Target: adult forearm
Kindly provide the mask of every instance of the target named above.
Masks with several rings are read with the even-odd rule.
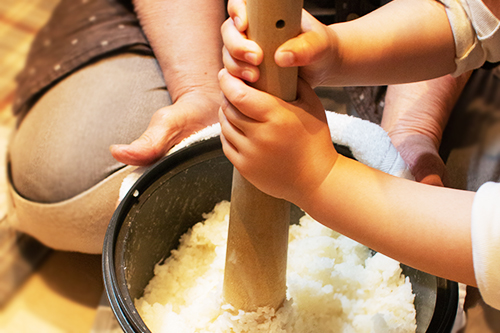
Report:
[[[333,51],[332,61],[340,61],[340,65],[336,71],[332,72],[329,81],[336,85],[371,85],[401,83],[418,81],[437,77],[452,73],[455,69],[455,48],[453,35],[443,4],[433,0],[395,0],[369,14],[355,20],[343,23],[331,25],[332,37],[337,40],[338,46]]]
[[[406,84],[392,85],[389,86],[386,94],[384,111],[381,125],[390,135],[396,137],[396,141],[392,142],[397,145],[407,135],[414,134],[407,132],[413,129],[431,138],[438,148],[441,141],[442,135],[452,110],[464,87],[470,75],[470,71],[456,78],[449,75],[430,80]]]
[[[427,185],[391,176],[340,155],[329,176],[316,192],[296,203],[318,221],[333,229],[374,249],[406,264],[433,274],[475,286],[472,257],[470,230],[471,208],[475,193]]]
[[[221,52],[222,46],[222,40],[220,34],[220,27],[224,19],[224,2],[220,0],[135,0],[134,3],[140,22],[158,60],[161,68],[169,91],[174,102],[181,96],[200,88],[219,94],[217,74],[222,66]]]
[[[439,154],[439,149],[443,133],[452,110],[464,87],[471,73],[466,73],[456,78],[449,75],[435,79],[413,83],[388,86],[381,126],[387,131],[393,143],[405,161],[409,166],[416,180],[429,184],[442,185],[446,182],[446,167]]]

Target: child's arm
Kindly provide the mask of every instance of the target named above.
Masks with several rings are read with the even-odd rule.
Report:
[[[221,88],[229,102],[222,106],[220,116],[224,152],[241,174],[256,186],[268,194],[288,200],[296,204],[320,222],[374,249],[404,263],[427,272],[471,285],[475,285],[472,257],[470,224],[472,203],[475,193],[427,185],[394,177],[337,154],[332,144],[323,108],[313,90],[303,81],[299,80],[297,101],[290,104],[252,88],[223,70],[219,75]]]
[[[387,84],[417,81],[444,75],[455,71],[455,47],[452,31],[443,5],[436,0],[395,0],[369,14],[353,21],[325,26],[304,11],[302,23],[303,34],[283,44],[275,54],[276,63],[281,66],[302,66],[299,73],[311,86],[324,85],[335,85],[339,86]],[[262,59],[261,50],[256,44],[246,39],[244,32],[247,26],[246,12],[243,0],[231,0],[228,9],[232,18],[224,23],[222,31],[225,46],[224,63],[231,74],[254,82],[258,77],[258,71],[256,67]]]

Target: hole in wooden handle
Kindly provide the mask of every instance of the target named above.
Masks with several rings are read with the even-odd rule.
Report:
[[[285,21],[280,19],[280,21],[279,19],[276,23],[276,28],[281,29],[285,27]]]

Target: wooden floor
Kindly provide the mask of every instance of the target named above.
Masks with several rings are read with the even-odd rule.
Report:
[[[101,274],[101,256],[53,251],[38,270],[33,274],[5,307],[0,310],[0,333],[29,333],[90,332],[95,319],[97,307],[103,291],[103,286]]]

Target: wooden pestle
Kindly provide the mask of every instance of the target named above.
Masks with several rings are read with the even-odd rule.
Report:
[[[223,292],[225,301],[238,310],[255,311],[260,307],[270,307],[277,309],[282,305],[286,297],[286,273],[290,207],[290,203],[270,196],[257,189],[234,169],[231,202]],[[297,68],[279,68],[274,61],[274,53],[278,46],[300,33],[301,10],[303,5],[303,0],[247,0],[248,26],[247,37],[256,42],[264,51],[264,61],[259,67],[260,79],[252,86],[287,101],[292,101],[296,99]]]

